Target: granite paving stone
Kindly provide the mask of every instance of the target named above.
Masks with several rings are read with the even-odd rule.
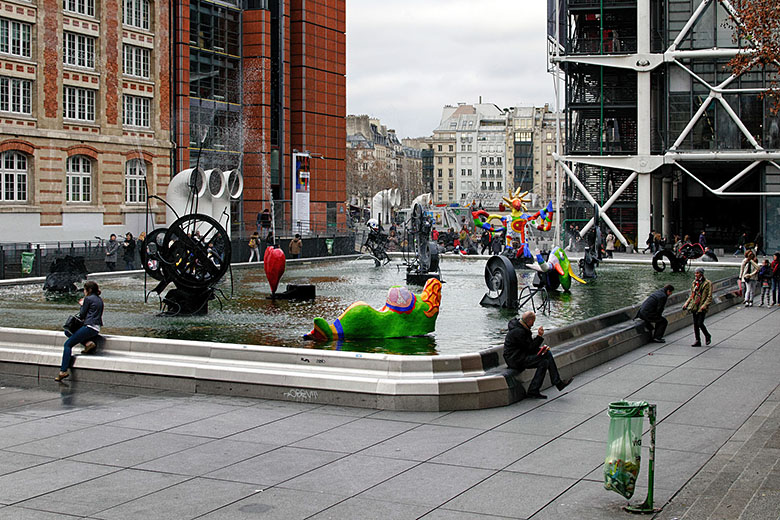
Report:
[[[278,446],[255,443],[240,442],[221,439],[208,442],[137,465],[136,468],[154,471],[173,473],[181,475],[202,476],[275,449]]]
[[[578,413],[547,412],[542,408],[530,412],[497,427],[496,430],[505,432],[524,433],[547,437],[549,439],[557,436],[564,432],[574,428],[590,419],[591,415]]]
[[[199,518],[199,520],[255,520],[259,518],[266,520],[304,520],[323,510],[329,511],[329,507],[343,501],[346,497],[315,491],[305,491],[285,489],[276,487],[258,491],[250,496],[222,507]]]
[[[160,490],[142,497],[108,509],[92,515],[96,518],[107,520],[135,520],[143,518],[176,519],[192,518],[208,513],[226,505],[253,495],[257,490],[255,486],[239,483],[215,480],[198,477]]]
[[[478,435],[483,432],[477,429],[432,425],[422,425],[373,446],[363,451],[365,455],[421,461],[426,461]]]
[[[176,476],[167,474],[129,469],[125,469],[40,496],[20,503],[19,506],[64,514],[72,514],[82,516],[90,516],[104,510],[130,501],[184,481],[186,477]]]
[[[7,449],[14,446],[37,440],[49,438],[69,432],[87,428],[88,424],[77,423],[49,418],[43,418],[15,424],[0,428],[0,449]]]
[[[107,474],[117,471],[117,469],[112,467],[67,460],[59,460],[37,465],[1,476],[0,477],[0,502],[7,504],[12,504],[54,491]]]
[[[208,439],[182,435],[177,435],[163,432],[149,434],[95,450],[73,456],[71,460],[124,467],[130,467],[174,453],[185,450],[194,446],[204,444],[209,441]]]
[[[122,442],[131,439],[137,438],[149,434],[143,431],[104,425],[96,425],[72,432],[68,432],[55,436],[22,444],[7,448],[10,451],[59,458],[65,458]]]
[[[250,407],[245,407],[211,416],[169,429],[168,432],[173,433],[213,438],[218,439],[228,437],[300,412],[285,411],[281,409],[262,409]]]
[[[506,468],[505,471],[579,479],[583,478],[596,468],[604,464],[605,454],[605,442],[600,442],[563,438],[559,438],[537,449]],[[572,458],[573,453],[578,455]]]
[[[255,442],[266,444],[274,444],[280,446],[287,445],[356,420],[356,418],[351,416],[324,414],[313,412],[297,413],[293,415],[286,415],[276,420],[231,436],[226,438],[234,441]],[[277,408],[274,413],[279,413]]]
[[[10,473],[50,462],[54,460],[52,457],[36,455],[0,450],[0,460],[2,460],[2,464],[0,464],[0,475],[4,475]]]
[[[0,518],[6,518],[16,520],[64,520],[81,518],[77,516],[67,515],[60,513],[52,513],[45,511],[34,510],[17,506],[4,507],[0,506]]]
[[[341,458],[345,455],[331,452],[290,447],[281,447],[256,456],[207,474],[210,478],[249,483],[265,486],[272,486],[296,477]]]
[[[354,497],[337,504],[310,517],[311,520],[416,520],[430,510],[430,507],[403,503],[392,501],[372,500],[359,497]]]
[[[487,431],[478,436],[450,449],[431,459],[431,462],[454,465],[498,470],[502,469],[518,460],[545,442],[546,437],[519,433],[496,431]]]
[[[418,462],[367,456],[359,454],[353,454],[319,467],[279,484],[280,487],[348,496],[352,496],[406,471],[419,464]]]
[[[501,471],[461,494],[446,504],[445,508],[466,512],[503,516],[509,516],[515,518],[529,518],[551,502],[568,488],[575,484],[577,480],[573,478],[565,478]]]
[[[381,442],[417,427],[412,423],[364,418],[360,418],[353,421],[291,444],[291,446],[349,453],[360,451]]]
[[[470,468],[425,462],[418,465],[390,479],[376,485],[358,495],[358,497],[377,500],[392,501],[407,504],[436,507],[465,492],[492,475],[493,471],[474,468]]]

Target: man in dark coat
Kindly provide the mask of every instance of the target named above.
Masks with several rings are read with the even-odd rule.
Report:
[[[638,312],[637,317],[643,320],[649,331],[654,332],[652,341],[658,343],[665,343],[666,341],[663,336],[669,322],[663,317],[663,313],[666,303],[668,297],[673,293],[674,289],[673,285],[667,284],[662,288],[655,291],[643,302]]]
[[[546,373],[549,371],[551,383],[561,391],[571,383],[572,379],[562,380],[559,374],[553,357],[548,346],[543,344],[544,328],[539,326],[536,338],[532,337],[531,328],[535,322],[535,313],[531,311],[524,312],[520,319],[514,318],[508,324],[509,329],[505,338],[503,355],[508,367],[521,371],[527,368],[536,368],[536,372],[528,388],[527,397],[541,399],[547,399],[540,392]]]

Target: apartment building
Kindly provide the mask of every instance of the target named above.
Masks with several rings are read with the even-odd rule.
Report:
[[[3,241],[66,241],[129,231],[135,234],[146,228],[147,194],[164,196],[171,171],[171,92],[169,52],[169,4],[147,0],[45,0],[41,1],[1,0],[0,5],[0,171],[0,218],[3,224]],[[164,219],[164,208],[154,199],[149,205],[158,224]]]

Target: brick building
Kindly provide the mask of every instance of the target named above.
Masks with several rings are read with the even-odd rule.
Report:
[[[204,167],[240,168],[244,177],[243,199],[232,207],[235,228],[255,230],[256,215],[273,204],[277,235],[292,231],[293,156],[308,155],[311,180],[309,191],[309,222],[303,229],[322,231],[346,224],[345,199],[345,1],[253,0],[246,2],[215,2],[204,0],[176,0],[174,4],[174,73],[175,167],[177,171],[199,164]]]
[[[4,0],[0,2],[0,210],[3,241],[39,241],[83,239],[130,231],[136,234],[145,228],[146,193],[164,195],[170,174],[170,118],[169,7],[167,3],[144,0],[41,0],[37,2]],[[150,202],[159,219],[165,218],[158,202]]]
[[[256,214],[273,201],[278,232],[291,229],[292,153],[311,154],[310,230],[345,224],[345,3],[280,0],[215,1],[93,0],[0,0],[0,217],[2,242],[76,240],[130,231],[137,234],[146,228],[147,193],[164,197],[171,175],[198,162],[203,168],[241,169],[244,177],[244,198],[233,205],[233,222],[254,229]],[[157,225],[165,225],[165,209],[159,201],[149,200]]]

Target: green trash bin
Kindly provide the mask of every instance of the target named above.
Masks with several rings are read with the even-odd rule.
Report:
[[[328,255],[332,255],[333,251],[334,239],[325,239],[325,241],[327,252]]]
[[[30,274],[33,268],[35,256],[35,252],[21,252],[21,270],[22,274]]]
[[[640,471],[643,425],[645,415],[649,416],[651,428],[651,440],[648,469],[648,497],[641,506],[626,506],[627,511],[639,513],[654,513],[653,500],[656,405],[641,401],[617,401],[609,404],[608,413],[610,420],[607,449],[603,473],[605,489],[614,491],[629,499],[633,496],[637,479]]]

